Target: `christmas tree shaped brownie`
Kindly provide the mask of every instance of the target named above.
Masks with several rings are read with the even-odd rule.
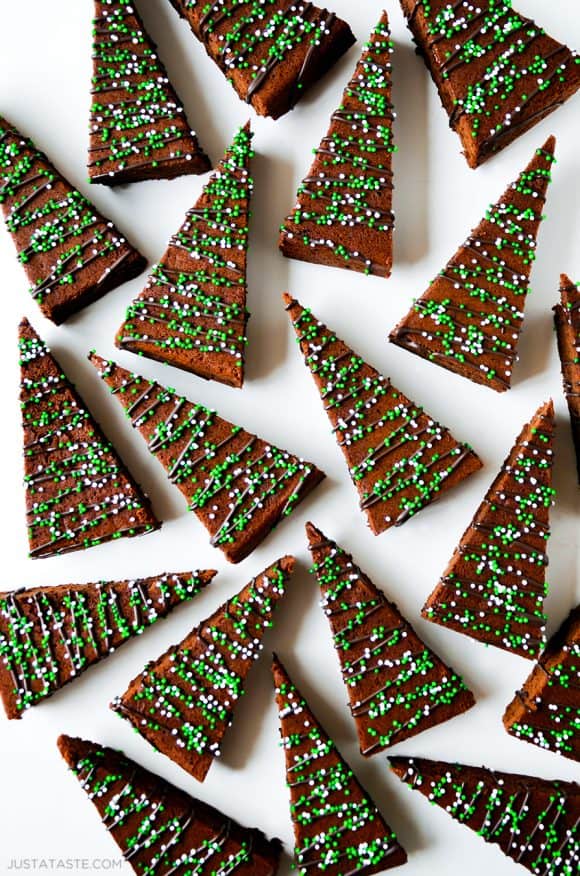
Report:
[[[320,870],[329,876],[343,876],[356,873],[362,876],[381,872],[405,863],[408,857],[373,801],[362,787],[291,680],[281,662],[274,656],[273,672],[281,732],[281,744],[285,755],[287,782],[290,794],[290,808],[296,842],[295,855],[298,876],[303,876]]]
[[[273,876],[277,873],[282,845],[277,839],[269,841],[259,830],[243,827],[214,808],[192,797],[160,777],[146,770],[120,752],[82,739],[61,735],[57,741],[60,753],[95,807],[103,823],[120,849],[124,858],[139,876],[187,876],[213,874],[221,876],[233,873],[240,876]]]
[[[245,331],[248,316],[246,308],[246,278],[250,197],[253,184],[249,171],[252,135],[248,124],[238,131],[231,146],[178,232],[171,240],[165,253],[150,275],[145,289],[130,306],[116,339],[117,346],[239,388],[243,384],[244,370]]]
[[[148,179],[172,178],[185,174],[202,173],[210,169],[209,160],[200,147],[194,132],[190,130],[182,107],[168,77],[167,71],[158,56],[156,46],[148,34],[132,0],[96,0],[93,27],[93,73],[91,95],[90,142],[88,168],[90,182],[114,185]]]
[[[332,115],[330,127],[315,153],[315,160],[298,191],[296,207],[282,225],[279,246],[284,255],[306,261],[347,268],[361,272],[389,277],[392,264],[392,238],[394,219],[392,209],[393,176],[392,171],[392,154],[395,149],[392,138],[393,106],[391,100],[391,62],[392,44],[387,16],[384,12],[363,52],[352,77],[344,92],[341,105]]]
[[[580,762],[580,605],[574,609],[548,644],[524,685],[507,708],[503,719],[506,730],[513,736]]]
[[[402,524],[445,491],[455,486],[482,466],[472,448],[457,442],[450,432],[394,387],[389,380],[368,364],[311,313],[288,294],[283,296],[306,363],[313,376],[338,443],[345,457],[351,477],[360,497],[360,508],[366,513],[369,525],[375,536],[392,526]]]
[[[170,648],[131,682],[126,692],[112,703],[111,708],[131,723],[137,731],[158,750],[168,756],[199,781],[204,780],[215,758],[219,756],[222,740],[233,720],[236,704],[243,693],[248,674],[263,647],[262,639],[273,623],[273,614],[277,604],[284,595],[295,560],[286,555],[253,579],[237,594],[201,623],[176,646]]]
[[[571,282],[570,277],[562,274],[560,288],[561,302],[554,307],[554,315],[565,396],[567,401],[571,422],[573,439],[576,451],[578,478],[580,484],[580,286]]]
[[[439,583],[427,601],[422,612],[425,618],[476,639],[530,659],[537,657],[545,641],[545,617],[542,604],[547,593],[545,575],[548,561],[546,550],[549,534],[549,518],[555,492],[552,485],[554,409],[551,401],[540,407],[530,422],[525,425],[454,553]]]
[[[417,758],[389,757],[391,768],[399,778],[449,814],[454,820],[468,827],[486,842],[498,845],[503,853],[538,876],[571,876],[577,872],[580,859],[580,786],[573,782],[555,781],[475,767]]]
[[[13,238],[18,254],[31,285],[30,292],[46,317],[57,324],[114,288],[138,275],[145,267],[146,261],[125,239],[114,225],[100,214],[88,200],[59,173],[44,154],[0,116],[0,200],[7,228]]]
[[[19,342],[21,377],[20,401],[23,427],[27,527],[31,558],[42,558],[89,547],[125,536],[137,536],[160,527],[145,496],[129,474],[70,382],[31,325],[25,319],[20,323]]]
[[[159,619],[167,616],[177,605],[190,600],[210,582],[216,573],[212,571],[166,574],[141,579],[43,587],[0,593],[0,693],[8,718],[20,718],[25,710],[45,699],[76,678],[92,665],[101,661],[127,641],[140,634]]]
[[[210,534],[212,545],[221,549],[230,562],[237,563],[246,557],[280,521],[289,515],[295,507],[325,476],[314,465],[272,445],[220,417],[213,411],[185,399],[171,390],[91,354],[91,360],[102,378],[123,407],[132,425],[140,432],[148,447],[165,469],[170,479],[187,499],[189,506]]]
[[[367,757],[466,711],[475,704],[474,698],[460,677],[423,643],[394,603],[390,602],[355,563],[352,557],[309,522],[306,529],[314,565],[313,569],[321,589],[321,606],[328,619],[350,703],[350,710],[356,725],[361,754]]]
[[[565,46],[551,37],[537,24],[514,9],[511,0],[482,0],[476,4],[465,0],[401,0],[401,5],[414,39],[436,85],[443,105],[449,116],[450,126],[460,137],[469,166],[474,169],[564,103],[580,86],[580,58]]]
[[[392,342],[432,362],[471,380],[500,392],[510,389],[529,286],[529,281],[546,194],[551,177],[555,141],[552,136],[536,153],[526,168],[495,205],[491,205],[485,216],[441,272],[389,336]]]
[[[332,66],[353,43],[355,39],[348,24],[333,13],[304,0],[289,4],[281,4],[274,0],[255,0],[248,2],[236,0],[169,0],[181,17],[185,19],[212,59],[222,71],[241,99],[250,104],[258,114],[276,119],[293,108],[302,95]]]

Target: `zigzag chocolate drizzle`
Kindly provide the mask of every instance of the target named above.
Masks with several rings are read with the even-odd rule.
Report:
[[[246,306],[246,265],[248,242],[249,206],[253,183],[249,170],[252,134],[246,125],[238,131],[224,158],[204,189],[195,206],[188,211],[184,224],[172,238],[160,263],[155,266],[143,291],[127,310],[125,321],[117,334],[117,346],[239,387],[243,380],[243,357],[247,339],[245,335],[248,313]]]
[[[303,876],[320,870],[332,876],[343,874],[369,874],[405,863],[406,855],[391,828],[386,824],[374,803],[358,782],[352,771],[317,720],[279,661],[275,657],[273,668],[281,733],[281,745],[285,753],[287,782],[290,792],[291,812],[296,840],[295,856],[298,873]]]
[[[24,138],[4,120],[0,118],[0,199],[8,230],[14,237],[19,260],[24,266],[31,283],[30,292],[47,317],[59,322],[69,313],[89,302],[80,296],[97,297],[99,287],[110,288],[113,274],[121,267],[132,272],[126,275],[127,280],[142,268],[143,260],[113,225],[102,217],[85,197],[62,177],[30,140]]]
[[[339,265],[368,273],[378,273],[385,276],[390,272],[391,240],[394,218],[392,211],[392,178],[391,155],[395,150],[392,139],[392,122],[395,117],[391,100],[391,66],[389,58],[393,50],[387,18],[384,14],[373,32],[358,63],[353,76],[344,92],[341,106],[332,114],[330,129],[315,152],[315,160],[308,175],[303,181],[298,191],[296,207],[281,226],[280,247],[285,255],[301,258],[301,247],[329,249]],[[377,261],[375,252],[382,252],[385,258]],[[357,236],[359,231],[366,235],[364,241]]]
[[[554,413],[550,402],[540,408],[530,423],[525,426],[462,539],[441,579],[423,609],[424,617],[485,642],[532,659],[539,651],[545,640],[545,617],[542,604],[547,593],[544,574],[548,561],[545,549],[549,536],[549,512],[555,493],[552,482]]]
[[[220,756],[221,743],[232,721],[236,704],[244,692],[245,679],[263,647],[262,638],[273,625],[272,618],[277,602],[284,596],[287,579],[292,567],[291,561],[283,560],[265,570],[211,616],[202,622],[178,645],[170,649],[153,664],[148,666],[123,696],[116,698],[111,707],[128,720],[158,748],[170,757],[176,759],[182,751],[187,760],[183,765],[199,780],[203,780],[213,758]]]
[[[98,810],[103,824],[115,840],[125,859],[137,873],[152,876],[193,876],[211,872],[215,876],[229,876],[234,873],[261,876],[274,876],[280,852],[278,841],[269,842],[258,830],[244,828],[226,816],[143,769],[120,753],[91,743],[60,737],[59,745],[63,754],[88,797]]]
[[[138,535],[159,527],[145,498],[126,472],[121,462],[42,341],[27,322],[23,321],[20,332],[21,404],[24,433],[25,483],[27,494],[26,513],[31,557],[45,557],[92,546],[123,535]]]
[[[351,712],[357,727],[361,752],[366,757],[465,711],[475,703],[473,697],[460,677],[442,662],[439,657],[424,644],[394,604],[388,601],[354,562],[351,556],[308,523],[307,528],[314,565],[313,569],[321,588],[321,606],[328,619],[333,635],[333,642],[340,662],[343,680],[348,692]]]
[[[351,477],[359,493],[361,510],[373,512],[373,519],[369,518],[374,531],[379,532],[393,525],[400,525],[436,498],[450,476],[463,469],[472,471],[479,466],[476,456],[467,445],[458,444],[446,428],[432,419],[393,386],[390,381],[371,367],[296,301],[286,296],[287,307],[305,360],[314,377],[338,443],[346,458]]]
[[[92,100],[90,126],[91,142],[88,167],[91,181],[111,184],[145,178],[153,171],[159,177],[187,172],[185,162],[189,163],[189,173],[202,172],[209,169],[209,162],[199,146],[194,132],[190,131],[182,108],[156,51],[131,0],[96,0],[93,27],[93,57]]]
[[[531,777],[417,758],[392,757],[391,767],[401,780],[443,809],[455,820],[467,826],[487,842],[497,844],[503,853],[538,876],[568,876],[577,870],[580,859],[580,788],[576,783],[560,781],[548,781]]]
[[[192,599],[211,579],[213,572],[172,574],[120,582],[100,582],[93,584],[23,589],[0,595],[0,659],[12,679],[12,688],[5,697],[5,704],[9,717],[20,717],[23,712],[55,692],[97,662],[106,657],[127,640],[138,635],[181,603]]]

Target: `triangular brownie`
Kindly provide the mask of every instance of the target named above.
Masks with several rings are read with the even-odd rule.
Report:
[[[392,385],[390,381],[367,363],[295,299],[285,293],[284,300],[302,352],[315,381],[338,443],[345,457],[351,477],[360,497],[360,508],[366,513],[369,525],[375,535],[395,525],[400,525],[447,490],[456,485],[481,467],[481,461],[469,446],[458,443],[451,433]]]
[[[155,874],[166,876],[186,876],[190,874],[229,874],[234,872],[240,876],[273,876],[277,873],[282,847],[278,839],[268,840],[260,830],[243,827],[217,810],[179,789],[160,777],[146,770],[120,752],[88,741],[61,735],[57,741],[60,752],[99,814],[103,823],[120,849],[124,858],[138,875]]]
[[[247,320],[246,299],[247,291],[246,278],[250,197],[253,185],[249,170],[252,155],[251,144],[252,135],[248,124],[238,131],[231,145],[178,232],[170,241],[166,251],[150,275],[146,287],[130,306],[116,338],[117,346],[238,388],[243,384]]]
[[[361,755],[368,757],[466,711],[475,704],[474,697],[459,676],[425,645],[394,603],[390,602],[355,563],[353,557],[309,522],[306,529],[314,565],[313,569],[321,589],[321,606],[328,619],[357,730]]]
[[[425,604],[422,614],[427,619],[484,642],[530,659],[537,656],[545,641],[545,617],[542,604],[547,593],[545,575],[548,561],[546,550],[550,532],[549,519],[555,493],[552,485],[554,410],[551,401],[540,407],[530,422],[524,426],[511,451],[460,541],[439,583]]]
[[[512,0],[453,0],[401,0],[401,5],[414,39],[436,85],[443,105],[449,116],[450,126],[460,137],[469,166],[474,169],[564,103],[580,86],[580,58],[512,6]]]
[[[399,778],[449,814],[453,819],[468,827],[487,842],[498,845],[503,853],[538,876],[569,876],[577,872],[580,859],[580,786],[575,783],[557,780],[551,781],[529,776],[419,758],[389,757],[391,768]]]
[[[88,166],[90,182],[115,185],[149,179],[169,179],[185,174],[202,173],[210,169],[210,163],[189,126],[183,109],[169,80],[166,68],[159,58],[156,45],[147,32],[133,0],[95,0],[93,28],[93,73],[91,94],[90,141]]]
[[[547,750],[553,751],[580,762],[580,605],[573,610],[549,643],[522,688],[507,707],[503,720],[505,728],[510,734]]]
[[[392,199],[393,187],[392,154],[395,150],[392,137],[393,106],[391,100],[391,61],[392,45],[387,14],[383,13],[362,53],[351,79],[344,92],[341,104],[332,116],[329,129],[315,153],[315,159],[298,192],[296,205],[281,227],[279,246],[285,256],[310,262],[352,269],[356,271],[388,277],[391,273],[393,224]]]
[[[89,547],[120,537],[140,535],[161,527],[151,509],[149,501],[129,474],[113,447],[105,437],[80,397],[44,343],[27,320],[23,318],[19,330],[19,346],[21,377],[20,401],[23,427],[27,527],[31,558],[42,558]]]
[[[244,559],[268,534],[323,479],[324,474],[312,464],[272,445],[217,415],[214,411],[188,401],[171,390],[91,354],[90,359],[102,378],[123,407],[134,428],[138,429],[150,450],[164,467],[170,479],[179,489],[211,536],[211,544],[222,550],[229,561],[235,563]]]
[[[158,750],[168,756],[200,782],[204,780],[215,758],[219,757],[222,741],[233,720],[236,704],[243,694],[246,678],[263,647],[262,639],[273,623],[273,614],[277,604],[284,595],[287,583],[294,567],[294,557],[285,556],[267,568],[187,635],[180,644],[172,647],[143,670],[130,684],[125,693],[111,704],[111,708],[129,721],[140,734]]]
[[[349,25],[334,14],[305,0],[290,4],[281,4],[268,0],[250,4],[236,0],[211,0],[207,3],[189,0],[170,0],[179,15],[187,21],[193,32],[243,101],[252,105],[257,114],[276,119],[293,108],[310,86],[323,76],[355,41]]]
[[[165,617],[177,606],[191,599],[213,580],[215,570],[167,574],[132,580],[40,587],[0,593],[0,695],[9,718],[20,718],[25,710],[47,698],[80,675],[88,668],[106,658],[122,644],[141,633],[159,619]]]
[[[407,856],[389,825],[385,821],[374,802],[363,788],[291,680],[281,662],[274,656],[273,672],[280,723],[281,744],[285,754],[287,781],[290,794],[290,808],[295,837],[295,857],[298,875],[305,876],[315,870],[323,870],[327,876],[342,876],[355,873],[361,876],[382,872],[405,863]]]
[[[510,389],[529,286],[530,273],[535,256],[536,242],[549,182],[555,142],[552,136],[535,155],[526,168],[495,205],[491,205],[485,216],[441,272],[389,336],[392,342],[432,362],[471,380],[500,392]]]
[[[554,307],[554,315],[565,396],[567,401],[569,411],[577,461],[578,481],[580,485],[580,285],[573,283],[567,275],[562,274],[560,288],[561,302]]]
[[[0,116],[0,200],[7,228],[12,236],[21,262],[31,283],[30,292],[45,316],[57,324],[119,285],[137,276],[145,267],[146,261],[127,241],[113,224],[99,213],[92,204],[57,171],[46,156],[4,119]]]

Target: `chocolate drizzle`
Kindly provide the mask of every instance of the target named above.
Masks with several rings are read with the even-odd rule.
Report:
[[[369,874],[404,864],[407,856],[378,810],[314,715],[278,659],[274,657],[273,670],[281,732],[281,745],[285,753],[287,782],[290,793],[290,807],[296,841],[295,856],[298,875],[305,876],[321,868],[331,876],[350,874]]]
[[[6,711],[10,718],[19,718],[25,710],[47,698],[93,665],[106,657],[127,640],[138,635],[181,603],[190,600],[212,580],[213,572],[170,574],[128,581],[37,588],[0,594],[0,677],[4,666],[11,679],[11,687],[0,686]]]
[[[545,617],[542,605],[547,592],[545,573],[548,561],[545,549],[549,538],[549,516],[555,493],[552,484],[554,413],[551,401],[539,409],[530,423],[526,424],[459,544],[440,581],[423,608],[423,617],[484,642],[531,659],[538,654],[545,639]]]
[[[529,776],[519,775],[463,765],[432,761],[420,758],[392,757],[390,761],[391,768],[401,780],[447,812],[454,820],[468,827],[489,843],[496,843],[503,853],[538,876],[567,876],[577,870],[580,859],[580,787],[574,782],[548,781]]]
[[[246,271],[250,197],[254,184],[248,168],[253,155],[251,144],[252,134],[247,124],[238,131],[231,146],[193,208],[189,210],[181,228],[172,238],[159,264],[155,266],[143,291],[128,308],[125,320],[117,335],[117,346],[234,386],[242,386],[248,312],[246,308]]]
[[[524,316],[525,299],[528,294],[530,273],[535,257],[536,244],[553,158],[554,141],[551,137],[495,205],[490,206],[484,218],[434,281],[390,334],[392,342],[434,363],[499,392],[510,388]]]
[[[102,822],[119,847],[124,858],[138,874],[146,873],[152,876],[185,876],[210,872],[216,876],[228,876],[235,873],[257,876],[275,876],[281,849],[278,840],[269,841],[257,830],[244,828],[223,814],[143,769],[120,752],[78,739],[61,736],[59,742],[61,753],[78,779],[81,786],[99,813]]]
[[[20,327],[21,403],[24,438],[26,512],[31,558],[46,557],[88,547],[126,535],[133,536],[151,531],[160,525],[150,510],[149,503],[130,476],[41,339],[27,321],[23,320]]]
[[[350,703],[351,712],[357,728],[362,756],[369,756],[465,711],[474,704],[474,698],[461,679],[424,644],[394,604],[388,601],[354,562],[352,557],[335,543],[327,539],[311,524],[306,525],[314,565],[312,571],[316,574],[321,590],[321,607],[328,618]]]
[[[288,579],[293,567],[293,558],[285,557],[266,569],[242,590],[201,623],[178,645],[171,648],[134,680],[127,691],[113,702],[112,708],[125,718],[159,750],[179,763],[197,779],[203,781],[214,758],[219,756],[222,741],[233,719],[236,704],[244,692],[245,681],[252,666],[263,648],[262,637],[273,624],[273,614],[278,602],[284,595]]]
[[[291,513],[299,502],[324,477],[315,466],[271,445],[220,417],[213,411],[190,402],[158,384],[146,380],[96,356],[92,356],[93,364],[124,408],[132,425],[140,431],[150,450],[158,459],[210,534],[212,544],[222,550],[230,561],[238,562],[251,552],[273,527]]]
[[[63,178],[31,141],[24,138],[0,117],[0,201],[8,230],[14,238],[19,260],[23,264],[31,284],[30,292],[48,318],[58,323],[119,283],[134,276],[142,270],[145,261],[130,245],[112,223],[103,218],[86,198]]]
[[[289,296],[284,297],[306,363],[314,377],[338,443],[347,461],[351,477],[359,493],[361,509],[365,511],[375,535],[394,525],[401,525],[446,490],[480,467],[479,460],[469,447],[458,443],[447,429],[430,417],[392,385],[390,381],[361,359],[310,312]]]
[[[285,256],[320,262],[388,277],[392,258],[392,232],[394,221],[392,210],[392,175],[391,156],[395,149],[392,138],[393,106],[391,102],[391,63],[392,44],[387,16],[383,15],[372,33],[343,96],[341,105],[333,114],[329,130],[316,151],[314,163],[299,189],[295,208],[282,224],[279,245]],[[381,260],[374,255],[381,252]]]

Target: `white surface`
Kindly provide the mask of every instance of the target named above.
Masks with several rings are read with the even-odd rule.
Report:
[[[292,551],[300,564],[266,647],[276,646],[297,682],[410,853],[406,876],[463,873],[468,859],[471,876],[517,873],[517,867],[388,773],[384,753],[365,763],[360,756],[325,618],[318,607],[316,582],[309,574],[303,523],[309,518],[344,545],[411,620],[427,641],[464,676],[479,701],[470,713],[393,748],[395,752],[453,759],[550,777],[579,778],[579,768],[570,761],[508,737],[501,725],[503,709],[530,670],[530,663],[420,620],[419,611],[521,426],[547,397],[554,396],[558,415],[556,482],[558,493],[549,548],[551,593],[547,602],[550,633],[580,598],[578,516],[579,506],[572,447],[553,336],[551,311],[561,270],[579,280],[580,98],[574,99],[478,171],[469,171],[421,61],[415,56],[397,1],[387,0],[395,42],[394,72],[397,118],[395,271],[389,281],[282,259],[276,248],[277,226],[292,206],[295,192],[366,39],[381,10],[381,4],[332,0],[331,7],[350,21],[359,42],[293,112],[276,123],[259,118],[241,102],[166,0],[143,0],[139,4],[204,146],[215,164],[238,126],[250,115],[256,132],[255,187],[249,266],[250,327],[246,386],[241,392],[114,350],[113,337],[129,302],[143,286],[145,275],[112,292],[58,329],[39,315],[5,229],[0,230],[2,398],[1,588],[119,578],[192,568],[215,567],[221,572],[207,592],[17,722],[0,719],[0,874],[8,873],[11,858],[94,858],[118,861],[117,850],[54,747],[62,731],[121,748],[140,763],[241,820],[282,838],[291,853],[292,835],[267,654],[255,671],[221,759],[202,786],[151,747],[106,707],[137,672],[276,557]],[[275,442],[316,462],[329,474],[325,482],[247,561],[233,568],[208,543],[206,534],[104,389],[85,355],[90,348],[168,384]],[[387,344],[387,334],[477,221],[552,131],[558,136],[557,163],[547,205],[513,389],[500,396]],[[287,288],[405,391],[480,453],[486,467],[408,524],[376,538],[368,530],[314,386],[296,346],[279,296]],[[162,531],[51,560],[26,560],[16,342],[16,324],[25,313],[52,348],[138,479],[145,485],[164,524]],[[57,164],[154,262],[200,191],[206,177],[141,183],[111,191],[85,183],[92,2],[83,0],[4,2],[0,6],[0,110],[51,155]],[[519,7],[580,49],[580,20],[576,0],[520,0]]]

